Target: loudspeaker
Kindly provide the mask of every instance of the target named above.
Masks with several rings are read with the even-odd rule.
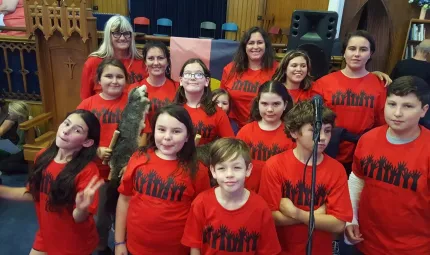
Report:
[[[332,49],[337,30],[338,13],[331,11],[320,11],[296,10],[292,15],[290,30],[290,34],[288,40],[287,50],[299,49],[307,52],[311,60],[311,64],[312,68],[311,75],[317,79],[327,74],[329,70]]]

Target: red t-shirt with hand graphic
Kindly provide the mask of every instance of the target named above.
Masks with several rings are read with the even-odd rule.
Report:
[[[243,206],[235,210],[228,210],[221,206],[216,197],[214,189],[210,189],[198,195],[192,204],[181,242],[186,246],[193,248],[200,248],[200,254],[207,255],[225,255],[229,254],[250,255],[256,254],[267,255],[278,255],[281,249],[277,238],[275,226],[272,217],[271,212],[267,206],[266,202],[258,195],[251,191],[248,199]]]
[[[213,141],[218,137],[234,137],[233,131],[231,127],[229,119],[226,113],[220,108],[216,106],[216,113],[211,116],[207,115],[201,107],[195,108],[191,107],[184,103],[183,107],[187,110],[191,117],[196,133],[201,135],[200,141],[198,145],[203,145]]]
[[[265,200],[268,204],[271,211],[279,211],[281,198],[287,198],[291,200],[295,206],[305,211],[309,211],[311,189],[312,167],[307,165],[305,174],[304,171],[305,165],[295,157],[293,150],[289,150],[272,157],[267,161],[262,171],[259,193]],[[326,207],[326,214],[331,215],[342,221],[348,222],[352,221],[352,209],[347,182],[347,177],[344,167],[337,161],[324,154],[324,157],[321,163],[317,165],[315,195],[315,210],[324,204]],[[304,224],[297,224],[288,226],[278,226],[277,231],[283,254],[288,255],[305,254],[308,237],[308,226]],[[312,254],[317,255],[323,255],[332,254],[332,233],[316,229],[315,228],[313,236],[313,249]]]
[[[100,138],[99,147],[109,147],[111,141],[113,136],[114,131],[117,130],[121,117],[123,111],[128,101],[128,94],[124,92],[121,96],[116,99],[110,100],[103,99],[99,94],[90,97],[84,100],[78,105],[77,109],[82,109],[90,111],[98,118],[100,125]],[[103,165],[101,159],[97,157],[95,161],[100,171],[100,176],[106,180],[107,180],[109,175],[110,169],[108,165]]]
[[[235,74],[229,75],[234,64],[233,61],[224,67],[220,88],[227,90],[231,99],[232,103],[229,116],[237,122],[240,128],[244,126],[248,121],[250,114],[252,100],[257,96],[258,88],[260,86],[265,82],[271,80],[271,79],[277,68],[278,62],[274,61],[272,69],[268,70],[253,70],[248,68],[242,75]]]
[[[246,125],[238,132],[237,137],[247,143],[250,149],[251,153],[253,168],[250,176],[246,179],[245,186],[248,189],[257,192],[260,186],[261,172],[265,163],[269,158],[286,150],[295,148],[295,143],[289,138],[287,136],[284,131],[284,125],[282,124],[276,129],[271,131],[267,131],[260,128],[257,120]]]
[[[358,143],[355,151],[352,169],[355,175],[364,180],[364,186],[360,196],[358,215],[359,228],[364,240],[357,245],[360,251],[369,255],[389,254],[393,255],[416,254],[430,254],[430,136],[430,131],[420,125],[421,133],[414,141],[402,144],[392,144],[387,139],[388,126],[384,125],[368,132],[362,136]]]
[[[386,90],[382,81],[375,76],[374,74],[370,73],[363,77],[359,78],[350,78],[344,75],[341,70],[327,75],[321,78],[314,83],[312,90],[323,97],[325,104],[336,113],[336,126],[343,128],[354,134],[360,134],[375,127],[385,124],[384,112],[384,108],[386,97]],[[347,141],[342,141],[339,147],[339,153],[336,158],[342,163],[350,163],[352,160],[355,144]]]
[[[184,231],[185,225],[192,201],[201,192],[210,188],[210,183],[207,168],[200,164],[195,179],[192,179],[184,168],[180,166],[178,160],[165,160],[161,158],[151,149],[146,152],[137,152],[131,157],[120,186],[118,190],[121,194],[131,197],[129,204],[126,221],[127,237],[127,248],[132,254],[185,255],[189,255],[189,248],[182,245],[180,241]]]
[[[39,229],[36,234],[35,240],[33,244],[33,249],[55,255],[74,255],[91,254],[96,248],[98,244],[98,235],[93,216],[97,212],[98,198],[98,191],[96,194],[93,201],[88,210],[90,214],[88,215],[87,219],[80,223],[76,223],[73,217],[72,211],[62,207],[59,212],[55,211],[48,211],[46,206],[48,201],[49,193],[53,183],[57,177],[64,168],[66,164],[57,163],[53,160],[43,172],[40,190],[40,200],[36,203],[36,212],[39,224]],[[98,167],[91,161],[76,177],[74,181],[76,192],[84,190],[94,176],[98,176]]]

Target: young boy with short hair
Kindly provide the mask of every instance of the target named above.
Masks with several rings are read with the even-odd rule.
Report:
[[[210,170],[219,186],[201,193],[195,199],[192,204],[182,239],[182,244],[191,248],[191,255],[208,254],[247,254],[276,255],[281,251],[271,213],[266,203],[260,196],[253,192],[245,189],[245,178],[250,176],[252,167],[250,152],[245,142],[234,138],[222,138],[217,140],[211,145],[209,153],[210,157]]]
[[[295,105],[289,112],[286,119],[286,131],[288,136],[293,138],[297,145],[295,149],[289,150],[272,157],[267,161],[262,172],[259,193],[267,202],[272,212],[283,254],[305,254],[308,240],[308,228],[311,194],[312,161],[313,141],[313,126],[315,122],[313,105],[311,101],[303,101]],[[345,223],[352,219],[352,209],[347,186],[347,178],[345,170],[341,163],[323,153],[330,139],[336,116],[329,108],[323,107],[322,116],[322,125],[317,150],[316,183],[315,192],[315,229],[313,235],[313,254],[332,254],[332,234],[343,232]]]
[[[401,255],[408,254],[430,254],[430,142],[430,131],[419,125],[420,118],[424,117],[429,107],[430,95],[427,83],[421,78],[410,76],[397,78],[388,88],[384,112],[386,125],[374,129],[362,136],[358,143],[353,160],[352,173],[349,180],[349,188],[354,214],[354,219],[352,223],[348,223],[345,231],[346,241],[356,245],[359,251],[357,254],[366,254],[370,255],[379,254]]]

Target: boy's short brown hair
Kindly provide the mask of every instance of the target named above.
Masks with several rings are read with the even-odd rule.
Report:
[[[307,124],[311,124],[313,126],[315,122],[314,106],[311,100],[306,100],[297,103],[288,113],[286,117],[285,126],[285,131],[288,137],[292,139],[291,133],[300,131],[301,127]],[[323,106],[322,115],[322,120],[323,124],[330,124],[334,127],[336,115],[333,111],[325,106]]]
[[[220,138],[213,143],[210,147],[209,152],[209,165],[213,167],[217,164],[224,162],[231,159],[234,160],[241,156],[242,156],[247,167],[251,162],[251,157],[249,148],[245,142],[239,139],[233,138]]]

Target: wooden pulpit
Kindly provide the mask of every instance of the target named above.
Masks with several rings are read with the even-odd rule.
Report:
[[[87,0],[63,1],[49,1],[25,0],[25,11],[27,34],[35,36],[36,46],[37,62],[43,107],[45,112],[52,112],[53,126],[55,130],[67,113],[75,109],[80,102],[80,93],[81,73],[85,62],[89,54],[98,48],[98,41],[96,27],[96,18],[92,16],[92,12]]]
[[[26,134],[26,143],[23,147],[25,159],[31,162],[39,150],[48,146],[55,137],[55,132],[67,113],[74,110],[80,102],[80,85],[83,66],[89,54],[98,48],[96,25],[96,19],[93,15],[90,7],[91,1],[81,0],[54,1],[42,0],[26,0],[24,4],[25,12],[27,36],[34,37],[36,44],[36,55],[42,102],[44,113],[20,125],[20,129],[24,130]],[[48,122],[48,132],[39,137],[35,137],[34,128],[44,122]]]

